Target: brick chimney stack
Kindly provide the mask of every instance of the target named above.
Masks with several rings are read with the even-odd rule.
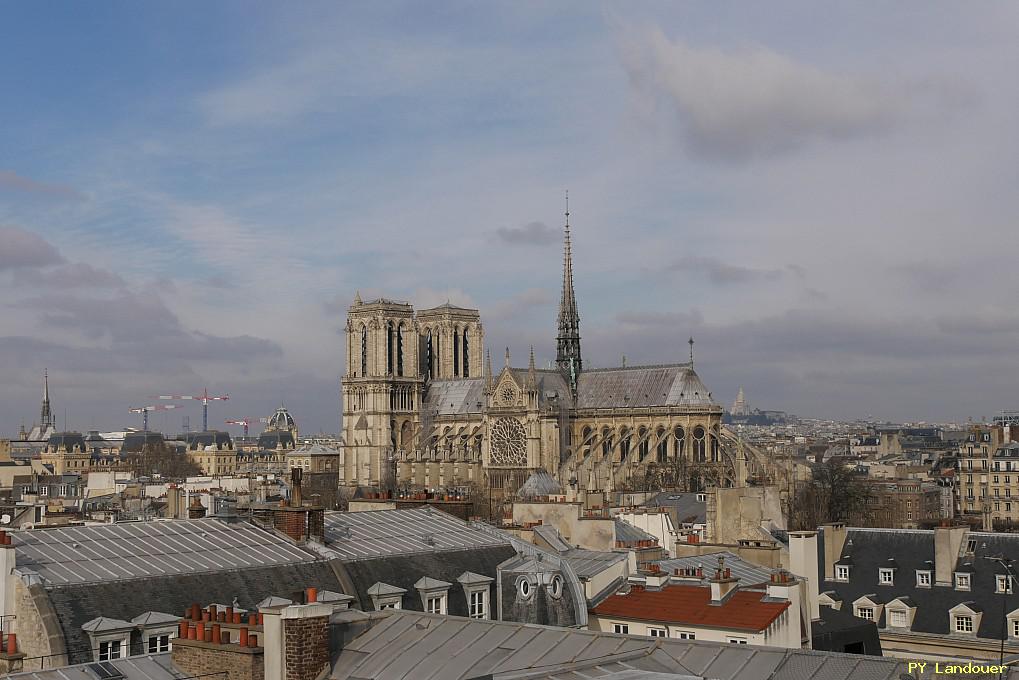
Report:
[[[192,520],[204,518],[206,514],[206,509],[202,504],[198,496],[194,496],[191,504],[188,509],[188,518]]]
[[[307,604],[263,609],[266,652],[265,659],[265,680],[316,680],[329,665],[330,657],[329,634],[329,619],[333,611],[332,605],[313,601],[314,593],[306,593]]]

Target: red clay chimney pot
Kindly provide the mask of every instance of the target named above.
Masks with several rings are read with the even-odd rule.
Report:
[[[250,648],[254,648],[258,646],[258,636],[253,634],[248,636],[248,642],[247,646]]]
[[[317,602],[317,588],[313,587],[306,588],[306,602],[308,604]]]
[[[214,644],[218,645],[222,643],[221,636],[221,629],[219,623],[212,625],[211,636],[210,641]]]
[[[13,655],[17,653],[17,648],[16,633],[8,633],[6,641],[6,653],[9,655]]]
[[[244,647],[248,646],[248,638],[249,640],[248,632],[248,628],[242,627],[239,632],[238,645]]]
[[[204,622],[197,622],[196,625],[196,639],[199,641],[205,641],[205,626]]]

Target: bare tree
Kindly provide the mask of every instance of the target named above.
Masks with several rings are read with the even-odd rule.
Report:
[[[843,522],[866,526],[870,523],[873,496],[870,486],[855,473],[835,459],[814,466],[811,481],[797,485],[793,506],[795,510],[790,518],[790,527],[797,530],[813,529],[822,524],[833,522]]]
[[[126,462],[133,472],[140,476],[150,476],[159,475],[165,478],[178,479],[201,474],[201,468],[188,457],[186,453],[178,453],[169,447],[163,442],[143,444],[141,451],[127,454]]]

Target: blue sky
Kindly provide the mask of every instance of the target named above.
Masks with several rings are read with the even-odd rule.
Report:
[[[307,431],[337,429],[344,312],[355,291],[410,300],[421,307],[449,300],[481,308],[489,349],[509,347],[522,363],[531,342],[542,362],[552,357],[564,189],[569,188],[586,363],[682,361],[688,335],[696,336],[699,372],[721,402],[730,403],[741,383],[754,405],[814,416],[961,419],[1016,406],[1010,379],[1019,360],[1019,318],[1008,303],[1019,292],[1014,270],[1016,158],[1016,6],[1012,3],[587,3],[115,3],[8,3],[0,30],[0,284],[7,290],[0,327],[0,434],[36,419],[40,371],[50,367],[57,411],[74,428],[129,426],[150,394],[213,390],[232,394],[212,418],[263,416],[284,398]],[[180,425],[178,412],[153,422],[170,430]]]

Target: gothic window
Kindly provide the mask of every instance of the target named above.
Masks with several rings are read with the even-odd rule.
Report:
[[[514,418],[499,418],[492,427],[492,444],[491,461],[493,465],[514,466],[523,467],[527,465],[526,439],[526,433],[522,424]]]
[[[434,357],[433,338],[431,329],[428,329],[426,334],[425,351],[426,376],[430,379],[434,378]]]
[[[620,442],[619,461],[622,462],[628,456],[630,448],[631,438],[629,431],[624,428],[620,436]]]
[[[712,434],[710,437],[711,449],[711,461],[716,463],[720,461],[719,450],[719,443],[718,439],[716,435]]]
[[[674,431],[674,453],[676,458],[679,459],[685,455],[685,430],[681,427],[676,427]]]
[[[646,428],[641,427],[638,433],[639,442],[638,447],[639,461],[643,462],[648,455],[650,442],[649,442]]]
[[[453,373],[454,377],[459,377],[460,373],[460,337],[458,329],[454,328],[453,331]]]
[[[706,450],[705,431],[703,427],[698,425],[693,432],[694,440],[693,444],[694,448],[694,460],[697,462],[706,462]]]
[[[394,372],[394,330],[392,322],[388,322],[386,327],[387,331],[387,375],[392,375]]]
[[[659,428],[656,434],[657,438],[656,458],[658,463],[664,463],[667,461],[668,453],[668,440],[664,428]]]
[[[396,339],[397,369],[397,376],[403,376],[404,359],[403,342],[403,325],[402,322],[396,331],[397,335]]]
[[[611,455],[613,448],[613,441],[609,428],[604,428],[602,432],[602,456],[607,457]]]
[[[361,376],[363,377],[367,375],[367,327],[362,323],[361,330]]]
[[[468,331],[465,327],[463,331],[462,342],[462,356],[463,378],[470,378],[469,361],[469,348]]]

